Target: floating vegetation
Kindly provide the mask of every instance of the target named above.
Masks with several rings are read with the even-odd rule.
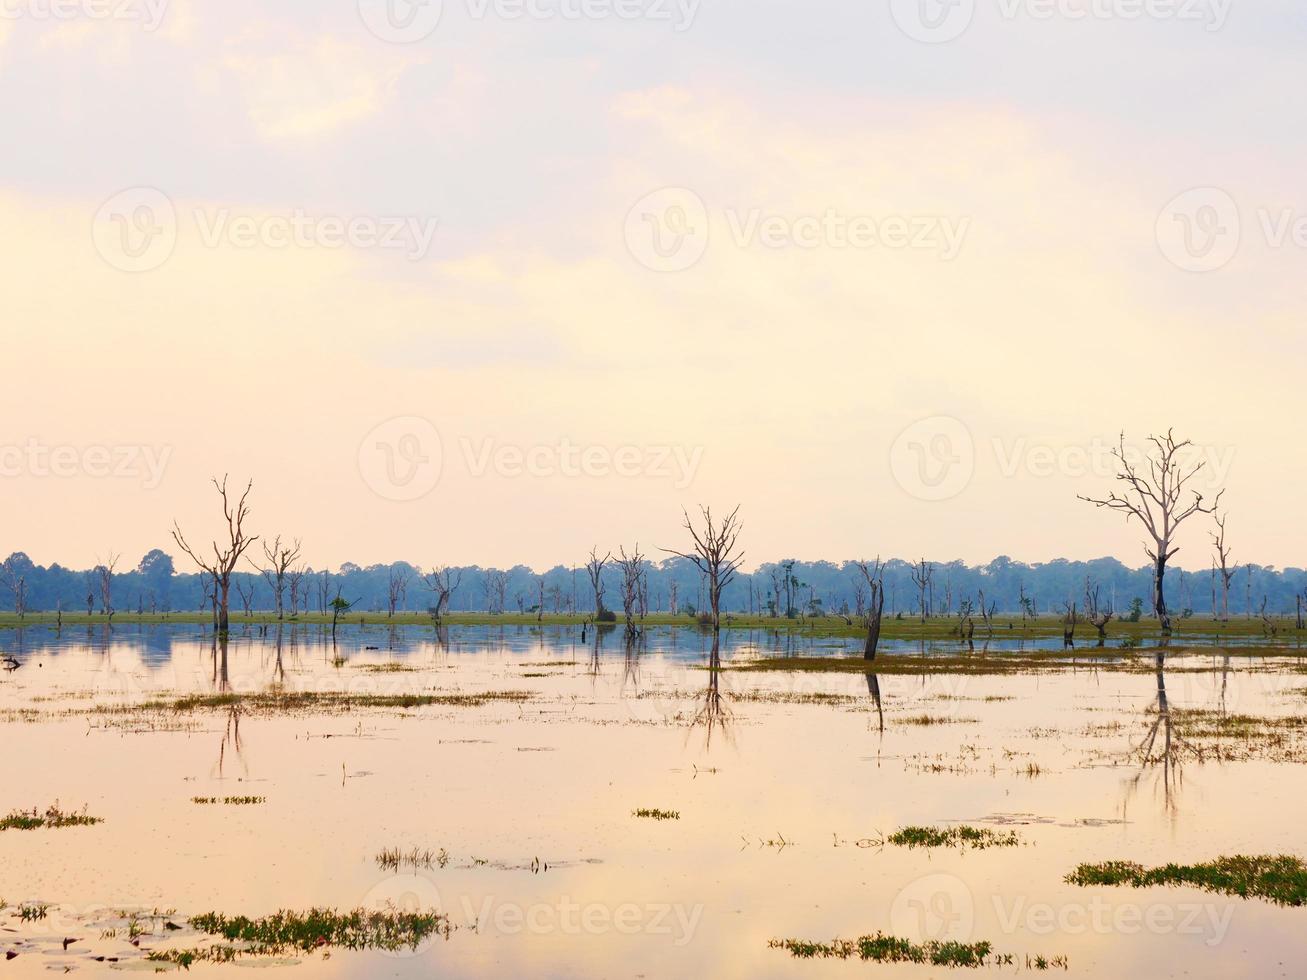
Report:
[[[950,968],[976,969],[989,965],[1008,966],[1018,963],[1015,955],[994,953],[991,944],[986,941],[967,943],[952,941],[930,941],[918,943],[879,932],[853,940],[835,939],[828,943],[791,939],[771,939],[768,944],[769,948],[786,950],[795,958],[805,959],[822,958],[857,959],[881,963],[915,963]],[[1069,963],[1066,956],[1024,956],[1025,967],[1031,970],[1068,969]]]
[[[81,812],[68,812],[61,810],[57,801],[43,812],[35,808],[31,811],[15,810],[0,819],[0,831],[13,829],[26,830],[45,828],[59,828],[79,826],[90,826],[103,822],[103,819],[87,815],[85,806]]]
[[[20,904],[17,911],[20,920],[26,922],[42,920],[46,919],[48,914],[49,906],[44,904]]]
[[[260,796],[242,796],[208,797],[195,796],[191,798],[193,803],[203,805],[220,805],[236,806],[261,804],[266,802],[266,797]]]
[[[791,939],[769,941],[769,948],[784,949],[797,958],[807,959],[818,958],[858,959],[883,963],[914,963],[948,967],[973,968],[984,966],[993,949],[989,942],[968,943],[931,941],[920,943],[878,933],[853,940],[835,940],[825,943]]]
[[[1112,861],[1096,864],[1082,864],[1064,879],[1069,883],[1084,886],[1103,885],[1126,885],[1138,888],[1162,885],[1190,885],[1210,892],[1265,899],[1279,905],[1300,906],[1307,903],[1307,866],[1295,856],[1243,856],[1221,857],[1211,862],[1189,865],[1170,864],[1148,869],[1134,862]]]
[[[895,846],[912,848],[969,847],[979,849],[1016,846],[1021,842],[1015,830],[1003,832],[964,825],[942,828],[919,826],[910,826],[899,829],[887,837],[886,841]]]
[[[407,709],[431,706],[460,707],[479,707],[498,702],[522,703],[535,697],[533,692],[509,690],[450,694],[396,694],[392,695],[320,691],[275,691],[262,693],[194,695],[166,701],[161,700],[151,701],[138,706],[138,710],[160,710],[178,713],[232,709],[265,714],[290,713],[299,711],[332,712],[360,709]],[[101,709],[109,711],[125,709]]]
[[[397,872],[402,868],[424,869],[445,868],[451,859],[446,849],[442,848],[438,851],[414,848],[404,853],[398,848],[385,848],[377,854],[375,859],[380,869]]]
[[[665,810],[654,808],[639,808],[632,812],[633,817],[652,819],[661,821],[670,820],[680,820],[680,811]]]
[[[343,913],[330,909],[312,909],[306,913],[283,911],[264,918],[230,917],[213,912],[191,917],[188,923],[200,932],[242,944],[238,946],[216,946],[151,951],[147,956],[150,961],[174,963],[186,968],[197,962],[228,962],[241,956],[277,956],[292,952],[308,952],[338,948],[354,950],[378,949],[392,952],[415,948],[432,935],[440,934],[447,937],[453,928],[447,916],[437,911],[421,912],[382,911],[359,909]]]

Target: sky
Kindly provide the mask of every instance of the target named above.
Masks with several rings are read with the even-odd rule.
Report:
[[[0,0],[0,236],[4,427],[0,429],[1,549],[80,568],[113,551],[133,562],[179,522],[192,542],[222,531],[211,477],[253,482],[251,531],[302,538],[309,563],[577,564],[592,546],[685,547],[681,508],[741,509],[747,565],[784,558],[841,560],[877,554],[947,560],[1144,557],[1138,530],[1076,499],[1112,489],[1111,448],[1174,427],[1205,467],[1193,484],[1210,500],[1222,488],[1235,560],[1301,567],[1307,532],[1295,516],[1307,467],[1300,445],[1307,217],[1301,64],[1307,12],[1289,0],[458,0],[284,0]],[[1199,515],[1181,529],[1179,565],[1207,568],[1210,520]]]

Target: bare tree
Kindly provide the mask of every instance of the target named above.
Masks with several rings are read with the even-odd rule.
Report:
[[[855,564],[865,580],[868,594],[865,623],[868,630],[864,650],[864,660],[874,660],[879,642],[885,595],[883,582],[884,564],[877,558],[872,564],[860,560]],[[859,615],[862,615],[863,598],[859,589],[858,601]]]
[[[412,570],[407,564],[397,564],[391,566],[388,571],[387,592],[388,616],[393,619],[398,605],[405,599],[407,588],[412,576]]]
[[[1089,622],[1097,629],[1100,641],[1106,638],[1106,628],[1109,622],[1114,618],[1115,612],[1110,606],[1104,608],[1100,601],[1100,587],[1096,584],[1091,585],[1091,579],[1086,575],[1085,588],[1085,612]]]
[[[935,569],[922,558],[917,565],[912,566],[911,577],[919,592],[919,601],[920,621],[924,624],[927,619],[927,592],[932,584]]]
[[[637,634],[635,623],[635,617],[642,577],[644,557],[640,552],[638,542],[629,556],[620,546],[618,563],[621,574],[621,590],[625,623],[625,634],[628,639],[633,639]]]
[[[283,599],[288,571],[301,555],[301,541],[295,538],[291,544],[283,545],[280,534],[270,542],[265,541],[261,546],[269,567],[260,568],[251,560],[250,564],[260,572],[268,583],[274,594],[275,606],[278,621],[284,619],[284,604]]]
[[[669,602],[669,612],[674,616],[679,614],[678,594],[679,588],[679,584],[673,579],[668,582]]]
[[[238,579],[234,584],[241,601],[244,614],[248,618],[251,614],[255,588],[253,582],[247,585]]]
[[[27,588],[25,573],[19,571],[20,566],[12,555],[0,565],[0,580],[11,592],[14,598],[14,608],[19,619],[23,619],[25,615]]]
[[[99,560],[96,570],[98,578],[102,608],[111,621],[116,610],[113,605],[112,594],[113,577],[120,557],[118,553],[110,552],[107,559]]]
[[[603,567],[612,559],[611,551],[601,558],[597,555],[597,548],[592,548],[589,559],[585,566],[591,585],[594,596],[595,614],[597,620],[604,611],[603,601],[604,589],[602,578]]]
[[[1184,489],[1203,467],[1202,461],[1187,466],[1183,459],[1184,450],[1192,444],[1189,440],[1176,441],[1170,429],[1164,437],[1149,436],[1153,448],[1146,460],[1146,472],[1126,458],[1123,432],[1118,449],[1112,450],[1119,470],[1115,478],[1127,485],[1122,493],[1113,491],[1105,498],[1079,497],[1084,501],[1124,513],[1127,521],[1137,519],[1149,534],[1152,545],[1145,544],[1145,550],[1154,564],[1154,608],[1163,632],[1171,630],[1171,619],[1165,601],[1164,580],[1168,562],[1180,550],[1173,544],[1176,531],[1185,520],[1197,513],[1214,513],[1219,504],[1220,493],[1212,506],[1204,506],[1202,493]],[[1188,493],[1193,493],[1193,499],[1188,501]]]
[[[1231,550],[1226,541],[1226,522],[1228,514],[1222,515],[1213,507],[1213,518],[1218,531],[1209,533],[1216,551],[1215,559],[1221,593],[1221,622],[1229,622],[1229,595],[1231,583],[1237,572],[1237,567],[1230,562]]]
[[[424,584],[436,597],[436,603],[432,610],[433,618],[439,623],[448,610],[453,594],[461,586],[462,576],[461,570],[455,570],[445,566],[439,566],[423,577]]]
[[[172,535],[177,544],[204,571],[213,577],[218,604],[218,631],[225,634],[229,629],[229,596],[232,573],[243,554],[259,538],[246,535],[243,525],[249,513],[247,499],[252,487],[252,479],[235,505],[230,502],[227,487],[227,478],[225,474],[220,484],[215,478],[212,482],[221,497],[223,514],[227,524],[227,541],[222,546],[215,540],[212,545],[214,556],[211,560],[202,560],[186,541],[179,527],[175,521]]]
[[[493,568],[485,574],[485,586],[487,601],[487,611],[494,614],[501,614],[505,611],[507,590],[509,578],[507,573]]]
[[[302,602],[307,609],[308,596],[304,581],[307,574],[305,567],[301,565],[289,571],[288,577],[291,612],[292,616],[297,616]]]
[[[738,515],[739,505],[722,520],[715,523],[710,508],[702,507],[701,512],[704,525],[702,531],[696,530],[687,512],[683,511],[685,528],[693,539],[693,552],[687,553],[666,549],[661,550],[693,562],[707,580],[709,601],[714,632],[720,630],[720,608],[722,592],[734,578],[743,560],[744,554],[737,550],[737,540],[742,528]]]

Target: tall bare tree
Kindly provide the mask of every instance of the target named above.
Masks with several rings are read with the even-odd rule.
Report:
[[[174,522],[172,536],[180,548],[205,572],[213,578],[218,605],[217,632],[227,633],[229,629],[229,597],[232,573],[246,550],[259,538],[245,533],[244,523],[249,514],[247,500],[252,487],[252,479],[234,506],[229,497],[226,474],[220,483],[216,478],[212,481],[221,498],[223,514],[227,525],[227,540],[221,544],[216,540],[212,543],[213,559],[201,559],[186,541],[178,524]]]
[[[111,551],[106,559],[99,560],[96,570],[99,586],[102,608],[111,621],[116,610],[113,604],[112,592],[113,580],[120,554]]]
[[[1238,568],[1230,562],[1231,550],[1226,541],[1226,522],[1229,514],[1222,514],[1214,508],[1213,519],[1218,531],[1209,533],[1215,548],[1215,559],[1221,598],[1221,610],[1220,615],[1222,622],[1229,622],[1229,600],[1230,586]]]
[[[625,634],[628,639],[634,638],[637,634],[635,623],[635,617],[643,573],[644,556],[640,553],[638,542],[629,556],[620,546],[618,563],[621,574],[621,590],[625,623]]]
[[[926,622],[928,613],[927,592],[931,587],[934,574],[934,566],[930,565],[922,558],[919,563],[911,567],[911,577],[919,592],[919,604],[920,620],[923,624]]]
[[[597,620],[604,611],[603,598],[605,589],[602,580],[602,573],[605,566],[613,557],[609,551],[602,559],[597,555],[597,547],[592,549],[590,557],[585,566],[594,596],[595,615]]]
[[[304,581],[307,574],[307,569],[301,565],[288,571],[288,578],[291,612],[292,616],[297,616],[302,602],[307,611],[308,596]]]
[[[23,619],[25,615],[27,588],[26,577],[15,557],[11,556],[0,565],[0,580],[13,595],[15,611],[19,619]]]
[[[494,614],[502,614],[505,610],[509,577],[506,572],[494,568],[485,573],[485,588],[487,600],[487,611]]]
[[[708,598],[714,632],[720,630],[720,609],[722,592],[734,578],[745,556],[737,548],[738,537],[742,530],[737,506],[723,520],[715,521],[708,507],[701,507],[703,526],[701,530],[696,529],[688,513],[684,511],[684,526],[693,539],[693,550],[688,553],[667,549],[661,550],[693,562],[705,578],[708,588]]]
[[[864,660],[875,660],[880,635],[885,596],[883,580],[884,572],[884,564],[878,558],[872,563],[860,561],[854,563],[865,580],[867,590],[865,622],[867,630],[867,635],[864,650]],[[861,609],[863,600],[860,593],[858,603]]]
[[[391,566],[388,571],[387,586],[387,594],[388,614],[389,618],[393,618],[398,606],[404,599],[407,593],[408,585],[412,577],[412,570],[408,565],[398,563]]]
[[[273,591],[276,611],[278,620],[284,619],[284,596],[288,571],[301,555],[301,542],[298,538],[287,544],[283,544],[279,534],[271,542],[265,541],[261,546],[269,567],[261,568],[252,561],[249,563],[261,573]]]
[[[453,569],[446,566],[438,566],[430,573],[423,576],[424,585],[436,596],[436,605],[432,607],[435,620],[439,623],[448,610],[453,594],[461,586],[462,576],[462,571]]]
[[[1099,508],[1106,508],[1124,513],[1126,520],[1136,519],[1143,525],[1152,542],[1145,544],[1145,551],[1153,562],[1154,595],[1153,605],[1161,627],[1167,633],[1171,628],[1171,617],[1166,605],[1164,582],[1168,563],[1179,549],[1174,545],[1175,535],[1182,522],[1197,513],[1213,514],[1219,505],[1220,493],[1211,506],[1204,506],[1202,493],[1186,488],[1203,468],[1203,462],[1186,464],[1183,451],[1192,444],[1189,440],[1177,441],[1171,429],[1165,436],[1150,436],[1151,449],[1142,468],[1126,457],[1123,431],[1119,447],[1112,451],[1119,467],[1115,478],[1125,485],[1121,492],[1113,491],[1105,498],[1079,497]]]

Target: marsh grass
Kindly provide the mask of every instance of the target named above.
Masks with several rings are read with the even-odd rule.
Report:
[[[397,872],[402,868],[424,869],[445,868],[451,859],[446,849],[442,848],[438,851],[414,848],[406,852],[402,851],[398,848],[385,848],[377,854],[375,859],[380,869]]]
[[[661,821],[670,820],[680,820],[680,815],[679,811],[667,810],[652,808],[640,808],[633,811],[632,815],[637,818],[641,818],[652,819]]]
[[[1191,865],[1170,864],[1148,869],[1134,862],[1112,861],[1096,864],[1082,864],[1065,878],[1068,883],[1085,886],[1104,885],[1125,885],[1137,888],[1165,885],[1190,885],[1206,891],[1238,896],[1242,898],[1256,897],[1284,906],[1301,906],[1307,903],[1307,866],[1297,857],[1281,855],[1277,856],[1243,856],[1221,857],[1214,861]]]
[[[13,829],[28,830],[47,828],[61,828],[79,826],[89,826],[102,823],[103,819],[87,815],[85,806],[81,812],[67,812],[62,810],[57,801],[42,812],[36,808],[30,811],[15,810],[0,819],[0,831]]]
[[[151,951],[147,957],[151,961],[173,963],[187,968],[195,962],[228,962],[242,956],[271,956],[336,949],[363,950],[378,949],[390,952],[414,949],[430,936],[438,934],[448,937],[453,928],[447,915],[437,912],[356,909],[348,912],[314,908],[305,913],[282,911],[264,918],[232,917],[212,912],[190,917],[190,925],[200,932],[240,945],[203,947]]]
[[[932,941],[917,943],[878,932],[852,940],[835,939],[828,943],[791,939],[769,941],[769,948],[784,949],[797,958],[807,959],[818,958],[858,959],[883,963],[913,963],[955,968],[978,968],[985,965],[993,950],[989,942],[964,943]]]
[[[895,846],[911,848],[932,848],[945,847],[985,849],[992,847],[1016,847],[1021,840],[1015,831],[1000,832],[990,829],[961,825],[956,827],[940,828],[921,826],[910,826],[899,829],[886,838],[887,842]]]
[[[101,711],[166,711],[176,713],[187,713],[237,708],[251,713],[274,714],[301,712],[345,712],[357,709],[408,709],[432,706],[457,707],[479,707],[499,702],[520,704],[534,698],[534,692],[509,690],[450,694],[397,694],[391,695],[322,691],[276,691],[259,693],[194,695],[168,700],[153,700],[131,708],[106,708]]]

